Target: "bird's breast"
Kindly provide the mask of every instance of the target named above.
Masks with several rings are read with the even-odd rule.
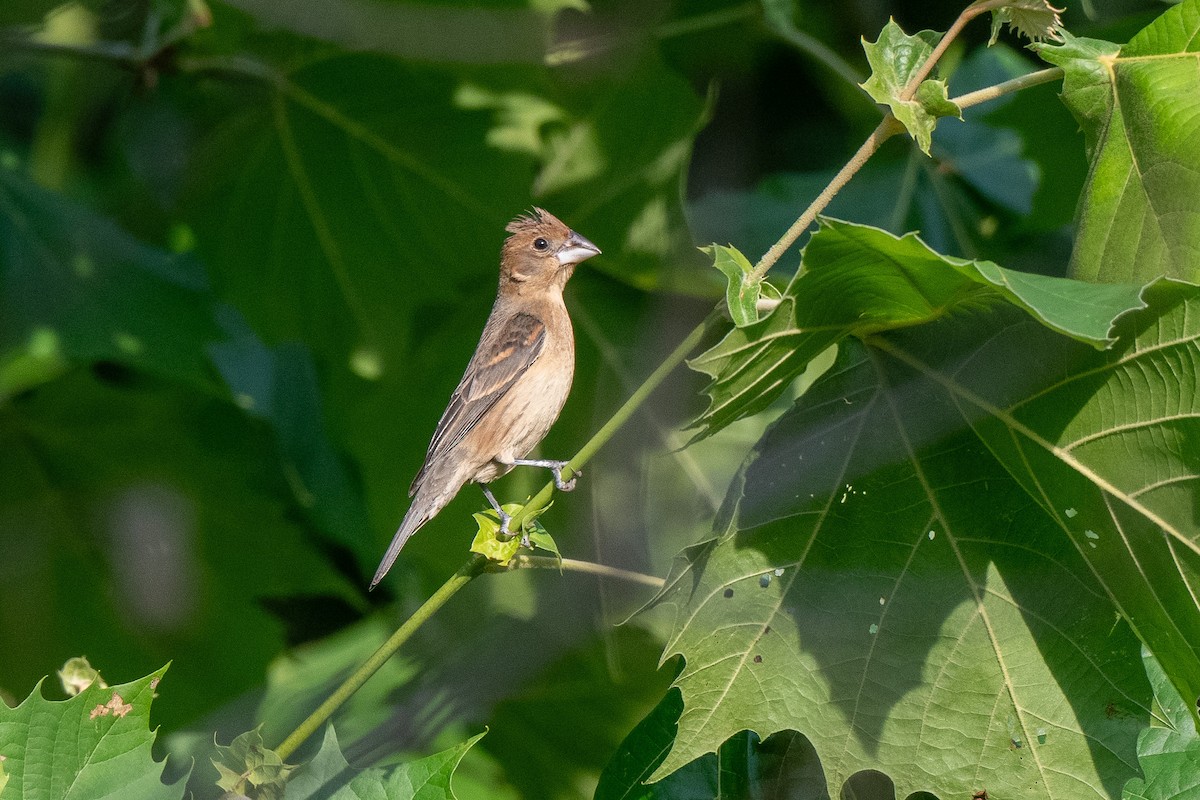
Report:
[[[474,443],[478,453],[487,457],[472,479],[478,482],[488,482],[507,473],[513,460],[525,457],[546,435],[557,419],[570,392],[574,370],[574,345],[572,332],[564,308],[561,320],[548,320],[546,341],[541,355],[493,407],[471,434],[479,434],[481,440]]]

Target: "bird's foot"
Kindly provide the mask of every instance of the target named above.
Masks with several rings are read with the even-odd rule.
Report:
[[[576,479],[583,471],[575,468],[573,477],[569,480],[564,480],[562,474],[563,469],[567,467],[569,461],[532,459],[520,459],[512,461],[514,465],[543,467],[550,470],[552,474],[556,488],[567,493],[571,491],[576,487]]]
[[[567,462],[560,462],[560,466],[551,468],[552,475],[557,489],[564,492],[569,492],[575,489],[578,476],[582,474],[582,470],[575,470],[574,474],[570,480],[563,480],[562,471]]]
[[[501,509],[497,508],[496,510],[500,519],[500,527],[498,532],[498,536],[503,539],[507,539],[514,535],[509,529],[512,518],[513,517]]]

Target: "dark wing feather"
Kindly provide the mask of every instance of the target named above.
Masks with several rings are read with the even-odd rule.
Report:
[[[545,339],[545,324],[537,317],[524,313],[518,313],[502,324],[494,337],[486,329],[481,342],[436,429],[423,464],[412,484],[409,494],[413,494],[433,462],[460,442],[538,358],[542,351]]]

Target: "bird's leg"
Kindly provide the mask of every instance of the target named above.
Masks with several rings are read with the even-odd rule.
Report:
[[[510,532],[508,528],[511,521],[511,515],[507,514],[496,499],[486,483],[479,483],[480,487],[489,503],[498,515],[501,523],[499,534],[503,537],[507,537]]]
[[[576,469],[572,478],[568,482],[562,478],[562,470],[567,466],[568,461],[534,459],[514,459],[511,464],[522,466],[532,466],[546,468],[551,471],[556,488],[567,493],[571,491],[576,487],[576,478],[582,474],[582,470]]]
[[[512,519],[511,515],[507,514],[503,509],[490,490],[486,483],[479,484],[489,503],[499,516],[501,524],[498,534],[503,539],[509,539],[512,534],[509,529],[509,525]],[[527,548],[532,547],[527,534],[522,534],[521,539],[521,546]]]

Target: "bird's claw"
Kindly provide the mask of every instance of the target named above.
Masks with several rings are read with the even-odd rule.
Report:
[[[558,490],[565,492],[570,492],[575,489],[578,476],[582,474],[582,470],[574,469],[574,474],[570,480],[564,480],[562,476],[562,470],[565,464],[551,469],[555,485]]]

